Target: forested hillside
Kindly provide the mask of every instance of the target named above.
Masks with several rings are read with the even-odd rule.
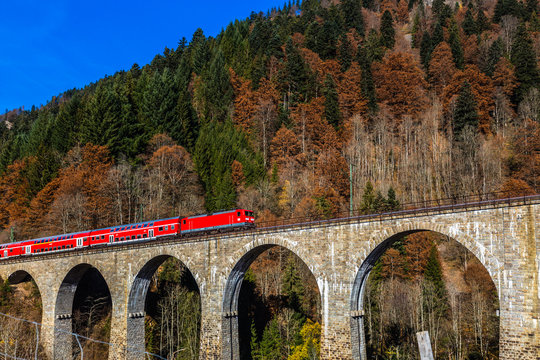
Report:
[[[350,198],[349,176],[352,169],[353,202],[358,209],[364,185],[369,181],[384,195],[391,188],[402,202],[521,188],[533,193],[539,183],[539,116],[540,106],[538,57],[540,42],[537,0],[472,1],[463,3],[378,0],[308,1],[294,3],[232,23],[215,38],[207,37],[199,28],[189,42],[183,37],[176,49],[167,49],[142,68],[137,65],[97,81],[84,88],[67,91],[40,108],[7,112],[1,125],[0,161],[1,181],[0,225],[15,239],[47,233],[64,232],[153,218],[242,206],[255,209],[261,218],[313,215],[328,216],[347,207]]]
[[[207,37],[201,29],[153,59],[151,63],[115,73],[80,89],[67,90],[40,108],[6,111],[0,123],[0,225],[2,242],[166,217],[182,216],[238,206],[255,210],[258,221],[307,216],[329,217],[350,207],[365,213],[398,208],[402,203],[500,191],[508,195],[537,193],[540,177],[540,25],[538,0],[471,0],[466,2],[409,0],[310,0],[285,3],[283,7],[233,22],[215,37]],[[483,267],[435,233],[401,239],[381,258],[372,275],[367,293],[367,344],[370,357],[383,359],[416,358],[414,332],[429,327],[437,356],[462,359],[497,358],[496,295]],[[253,359],[317,358],[321,328],[317,286],[307,267],[291,254],[273,250],[257,260],[247,274],[242,291],[246,314],[240,314],[243,339],[242,354]],[[179,326],[171,309],[198,317],[199,301],[190,285],[179,286],[170,265],[151,287],[156,299],[147,319],[147,349],[167,355],[180,343],[197,359],[198,322],[187,324],[186,338],[161,337],[161,330]],[[88,334],[106,334],[107,321],[105,316],[100,330]],[[12,293],[7,283],[1,293]]]

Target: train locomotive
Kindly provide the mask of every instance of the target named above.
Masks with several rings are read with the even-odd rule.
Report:
[[[176,217],[143,222],[125,225],[120,225],[106,228],[45,237],[0,245],[0,260],[14,257],[39,255],[39,254],[70,251],[87,247],[108,246],[135,242],[150,241],[167,236],[176,236],[180,237],[200,235],[206,233],[220,232],[250,229],[255,227],[254,215],[252,211],[244,209],[235,209],[206,214],[184,217]]]

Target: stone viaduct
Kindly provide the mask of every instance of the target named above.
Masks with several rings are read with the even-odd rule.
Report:
[[[144,306],[150,279],[161,263],[169,257],[175,257],[188,267],[198,284],[201,296],[201,326],[200,359],[239,359],[238,322],[238,297],[244,273],[255,258],[266,249],[277,245],[288,249],[301,258],[312,272],[318,284],[322,307],[321,359],[366,359],[363,329],[363,294],[365,281],[375,261],[393,241],[404,235],[423,230],[435,231],[453,238],[473,253],[487,269],[497,289],[500,303],[500,359],[540,359],[540,238],[537,226],[540,222],[540,195],[526,198],[408,211],[371,217],[358,217],[265,228],[243,233],[232,233],[187,239],[171,239],[153,242],[82,250],[70,253],[45,255],[0,262],[0,276],[17,282],[31,275],[40,290],[43,304],[43,326],[41,340],[48,357],[52,359],[71,358],[71,339],[57,329],[71,330],[71,315],[74,296],[79,281],[87,269],[94,268],[101,273],[109,288],[112,300],[111,342],[110,359],[140,359],[144,357],[136,351],[144,351]]]

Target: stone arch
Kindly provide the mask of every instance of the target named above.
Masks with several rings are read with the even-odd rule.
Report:
[[[164,262],[170,258],[174,258],[184,265],[195,281],[197,288],[201,291],[199,279],[197,274],[191,271],[184,261],[175,256],[166,254],[162,254],[153,257],[144,264],[138,272],[132,282],[127,305],[127,345],[128,343],[127,356],[128,359],[145,359],[145,309],[147,293],[153,276],[157,270]]]
[[[73,313],[73,308],[76,292],[79,284],[84,275],[91,269],[96,270],[102,278],[110,295],[110,288],[106,281],[102,271],[88,263],[81,263],[71,268],[62,281],[59,288],[55,303],[54,332],[54,359],[66,359],[72,357],[72,341]]]
[[[277,246],[287,249],[304,262],[308,267],[315,278],[319,278],[310,265],[312,263],[305,260],[310,258],[302,250],[285,240],[278,238],[264,238],[255,240],[246,244],[243,248],[235,252],[233,257],[229,258],[229,264],[228,269],[231,269],[225,286],[222,309],[222,325],[221,348],[222,354],[221,358],[225,360],[240,360],[240,346],[238,316],[238,302],[241,288],[245,273],[258,256],[270,248]],[[319,287],[319,294],[322,294]],[[319,281],[316,286],[320,286]]]
[[[452,226],[448,227],[441,224],[422,222],[412,222],[392,227],[392,232],[384,231],[373,236],[369,241],[367,255],[360,266],[357,272],[352,286],[350,307],[351,311],[351,334],[352,354],[354,360],[367,360],[364,326],[364,315],[363,310],[364,304],[365,286],[370,273],[376,262],[389,247],[397,240],[404,236],[423,231],[433,231],[449,237],[455,240],[477,257],[489,274],[497,289],[500,298],[499,274],[496,272],[498,268],[498,261],[489,250],[482,247],[469,236],[461,232],[457,226]]]

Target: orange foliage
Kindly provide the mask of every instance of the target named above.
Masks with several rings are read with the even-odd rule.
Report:
[[[231,165],[232,169],[231,177],[232,177],[233,184],[237,189],[245,184],[245,176],[243,170],[243,166],[239,161],[235,160],[234,160]]]
[[[349,197],[349,169],[346,161],[342,154],[335,149],[331,148],[319,154],[315,166],[315,175],[318,180],[318,185],[325,188],[330,187],[336,190],[342,197]]]
[[[281,166],[286,163],[291,159],[295,158],[300,152],[300,143],[295,133],[283,126],[277,131],[275,137],[271,140],[270,148],[271,160],[279,166]]]
[[[429,78],[435,92],[439,95],[441,94],[454,75],[456,71],[450,46],[444,41],[437,45],[437,46],[433,52],[429,66]]]
[[[318,153],[325,148],[334,147],[338,144],[338,138],[334,129],[324,118],[324,98],[315,98],[309,103],[305,103],[299,104],[292,110],[291,114],[295,127],[295,131],[298,135],[300,142],[302,153]]]
[[[37,159],[33,158],[24,158],[26,159],[16,161],[7,168],[6,172],[2,177],[0,181],[0,226],[5,227],[9,224],[17,222],[24,218],[30,202],[30,185],[26,173],[28,167]]]
[[[509,98],[511,97],[514,91],[518,86],[517,80],[514,74],[514,67],[509,60],[504,57],[496,64],[495,70],[493,76],[493,82],[495,86],[502,88],[504,94]]]
[[[407,1],[403,0],[399,0],[397,12],[397,18],[398,22],[403,23],[404,23],[408,22],[409,18],[409,14],[408,5]]]
[[[347,71],[343,75],[340,81],[338,82],[337,87],[339,98],[339,103],[343,118],[347,119],[358,113],[365,113],[367,109],[367,100],[364,99],[361,94],[361,69],[357,62],[353,62]]]
[[[235,73],[232,69],[230,70],[231,76],[231,83],[233,87],[235,95],[234,102],[234,106],[233,121],[235,125],[239,126],[242,130],[248,134],[252,134],[252,119],[256,111],[257,99],[256,95],[252,90],[250,80],[245,81],[235,74]]]
[[[477,65],[467,65],[463,71],[457,71],[454,75],[449,85],[445,88],[443,96],[444,102],[444,108],[446,112],[451,111],[450,105],[458,97],[461,87],[466,80],[470,83],[472,92],[476,100],[479,119],[479,129],[484,133],[489,133],[490,131],[491,122],[490,111],[492,111],[494,107],[494,100],[492,95],[494,89],[492,80],[486,75],[478,69]]]
[[[464,54],[464,58],[465,64],[476,64],[478,61],[478,56],[479,52],[478,47],[478,40],[476,35],[472,35],[468,37],[467,37],[463,46]]]
[[[381,63],[374,64],[374,76],[377,89],[377,95],[379,100],[388,106],[395,117],[400,118],[404,115],[410,115],[415,116],[421,113],[427,107],[427,98],[425,92],[427,84],[424,79],[424,75],[417,62],[411,54],[399,52],[393,52],[386,54]]]

